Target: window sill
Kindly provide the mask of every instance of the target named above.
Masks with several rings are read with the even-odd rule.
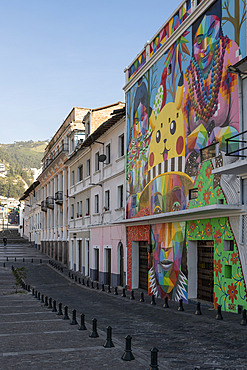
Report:
[[[96,175],[100,173],[102,171],[98,170],[94,172],[93,175]]]
[[[106,210],[102,212],[105,214],[109,214],[113,211],[110,210]]]
[[[101,214],[99,213],[94,213],[93,216],[99,216]]]
[[[125,155],[122,156],[116,159],[116,162],[119,162],[123,160],[124,158],[125,160]]]
[[[90,218],[90,215],[85,215],[84,218]]]
[[[104,169],[106,169],[112,166],[112,163],[107,163],[104,165]]]
[[[119,211],[124,210],[124,207],[119,207],[121,208],[116,208],[115,211]]]

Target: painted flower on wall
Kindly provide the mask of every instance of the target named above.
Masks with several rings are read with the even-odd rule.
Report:
[[[215,259],[214,262],[214,272],[216,273],[216,277],[219,275],[217,274],[222,272],[222,266],[221,261],[219,258],[218,263]]]
[[[220,230],[217,230],[215,233],[214,237],[215,241],[215,243],[218,247],[219,243],[221,243],[221,238],[222,234]]]
[[[204,193],[203,194],[203,200],[205,201],[205,205],[209,205],[210,195],[211,197],[211,191],[208,190],[210,189],[206,189]]]
[[[198,185],[198,189],[200,192],[203,187],[203,185],[202,181],[199,181]]]
[[[229,300],[233,301],[231,302],[233,303],[235,299],[236,301],[238,292],[236,288],[236,285],[233,285],[233,283],[229,285],[228,286],[227,294],[229,295]]]
[[[212,231],[212,225],[208,222],[209,223],[205,224],[205,233],[206,237],[211,237]]]
[[[212,168],[211,164],[209,164],[206,169],[205,171],[206,175],[206,178],[207,176],[209,180],[211,173],[212,175]]]
[[[218,297],[215,296],[215,291],[213,294],[213,301],[214,307],[216,310],[219,304],[218,303]]]
[[[221,188],[217,189],[217,196],[219,197],[221,193],[221,189],[219,189]]]
[[[231,256],[231,259],[232,265],[236,265],[238,260],[237,253],[233,252]]]
[[[194,233],[195,229],[197,225],[194,221],[192,221],[189,228],[190,228],[190,232],[193,233]]]

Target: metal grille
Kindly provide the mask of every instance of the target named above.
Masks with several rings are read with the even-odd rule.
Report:
[[[243,215],[242,218],[242,236],[241,234],[242,240],[242,244],[245,244],[246,243],[246,239],[247,225],[247,215]]]

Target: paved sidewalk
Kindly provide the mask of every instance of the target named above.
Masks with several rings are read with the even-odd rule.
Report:
[[[247,327],[240,325],[241,316],[223,312],[224,321],[215,321],[216,311],[206,307],[202,307],[202,316],[195,316],[196,306],[192,304],[184,305],[185,312],[177,312],[178,303],[170,302],[170,309],[163,309],[164,300],[157,300],[157,306],[150,305],[150,297],[145,296],[145,303],[139,302],[140,292],[136,292],[136,299],[132,302],[129,297],[125,298],[83,286],[68,277],[67,269],[62,273],[49,265],[36,263],[6,262],[6,268],[0,268],[1,279],[0,292],[0,315],[1,327],[0,333],[1,361],[4,365],[3,369],[30,369],[34,368],[43,369],[123,369],[150,369],[150,349],[155,346],[159,349],[158,357],[159,369],[207,370],[247,369],[247,351],[246,347]],[[26,281],[39,292],[63,304],[68,306],[70,311],[77,309],[77,321],[81,313],[85,314],[88,331],[78,331],[77,327],[69,325],[68,321],[61,320],[56,314],[51,312],[29,293],[3,295],[4,290],[7,294],[11,289],[11,273],[10,268],[12,264],[17,267],[23,265],[28,268],[28,275]],[[132,335],[132,349],[136,360],[126,363],[121,359],[125,346],[125,335]],[[115,347],[111,349],[104,349],[103,345],[106,339],[106,328],[109,324],[113,329],[113,340]],[[89,338],[91,327],[91,321],[95,316],[98,320],[99,338],[95,339]]]

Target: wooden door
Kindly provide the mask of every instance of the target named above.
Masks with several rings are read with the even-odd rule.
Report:
[[[198,241],[198,261],[197,268],[198,276],[197,297],[203,300],[213,302],[213,298],[214,276],[214,241]]]
[[[98,281],[99,281],[99,249],[95,249],[95,270],[96,268],[95,276],[95,280]]]
[[[143,289],[148,290],[148,252],[147,248],[148,246],[148,242],[139,242],[139,288]]]
[[[82,242],[80,239],[78,242],[78,250],[79,248],[78,252],[80,253],[78,253],[79,257],[79,271],[82,272]]]
[[[107,284],[110,285],[111,285],[111,249],[107,249],[107,261],[108,265],[107,268],[108,266],[107,270],[108,274],[107,275]]]
[[[124,268],[123,264],[124,260],[123,251],[123,246],[121,242],[119,254],[120,254],[120,286],[123,286],[123,278]]]

